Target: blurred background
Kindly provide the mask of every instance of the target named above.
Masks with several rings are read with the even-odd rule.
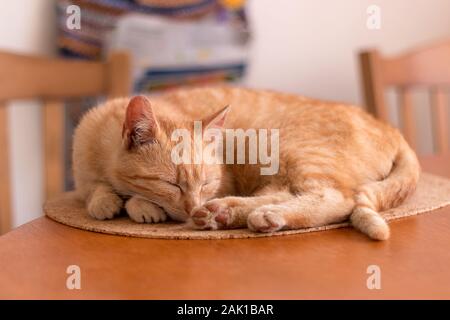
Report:
[[[113,50],[127,50],[132,58],[132,79],[134,91],[156,94],[165,90],[185,85],[226,82],[253,87],[273,89],[322,99],[345,102],[360,105],[364,104],[358,54],[361,50],[376,48],[385,54],[396,54],[417,46],[450,38],[450,0],[444,0],[301,0],[247,0],[89,0],[80,1],[32,0],[1,1],[0,8],[0,50],[17,53],[88,60],[102,60]],[[43,198],[42,116],[38,101],[15,101],[8,104],[9,137],[12,193],[13,227],[41,215]],[[66,187],[70,189],[70,145],[71,131],[82,113],[98,100],[90,98],[83,102],[66,102],[67,172]],[[428,114],[416,109],[420,120],[419,149],[424,153],[430,152],[431,144]],[[368,26],[371,4],[380,8],[379,24],[375,29]],[[80,29],[74,19],[70,25],[66,20],[76,14],[72,5],[80,7]],[[415,100],[424,100],[419,91]]]

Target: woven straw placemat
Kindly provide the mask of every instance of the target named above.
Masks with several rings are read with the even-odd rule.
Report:
[[[182,223],[170,222],[154,224],[143,224],[135,223],[126,216],[122,216],[109,220],[95,220],[87,214],[84,203],[76,199],[73,193],[69,192],[56,199],[47,202],[44,206],[44,211],[47,216],[56,221],[74,227],[90,231],[119,235],[139,237],[167,239],[224,239],[264,237],[278,235],[286,235],[333,229],[349,226],[347,222],[320,227],[294,230],[280,231],[272,233],[256,233],[246,229],[203,231],[189,229]],[[428,174],[422,174],[416,192],[400,206],[382,213],[387,221],[428,212],[450,205],[450,180],[448,179]]]

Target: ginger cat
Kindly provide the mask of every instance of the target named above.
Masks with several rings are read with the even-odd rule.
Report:
[[[350,220],[353,226],[373,239],[384,240],[390,236],[389,227],[378,212],[397,206],[415,189],[419,176],[420,168],[415,154],[398,131],[378,121],[357,107],[319,101],[293,95],[268,91],[226,87],[212,87],[178,90],[149,100],[142,96],[112,100],[89,111],[83,118],[75,132],[73,156],[76,191],[86,202],[88,213],[96,219],[112,219],[124,207],[132,220],[141,223],[154,223],[165,221],[168,216],[175,220],[189,222],[189,226],[200,229],[218,229],[247,227],[257,232],[273,232],[278,230],[314,227]],[[275,175],[261,175],[262,164],[175,164],[170,154],[178,142],[171,138],[175,129],[184,128],[193,131],[193,120],[202,120],[203,128],[279,129],[279,168]]]

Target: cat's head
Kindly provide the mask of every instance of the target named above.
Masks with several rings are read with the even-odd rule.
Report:
[[[226,173],[225,166],[220,164],[190,163],[176,163],[173,158],[173,150],[180,142],[171,140],[174,130],[187,129],[192,139],[193,122],[169,120],[165,117],[156,117],[152,106],[147,98],[143,96],[138,96],[131,99],[127,106],[122,135],[122,147],[118,155],[115,176],[121,192],[142,196],[165,210],[171,218],[181,221],[187,220],[193,208],[201,205],[210,199],[226,195],[231,187],[231,182]],[[227,110],[224,109],[201,120],[204,128],[219,128],[223,126]],[[194,149],[193,138],[190,143]]]

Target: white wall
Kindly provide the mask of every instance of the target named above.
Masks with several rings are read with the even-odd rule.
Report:
[[[252,53],[252,63],[247,80],[250,85],[277,89],[319,98],[349,102],[358,104],[362,103],[359,75],[359,68],[356,55],[359,50],[370,47],[377,47],[385,54],[394,54],[418,45],[446,37],[450,37],[450,0],[444,0],[303,0],[249,0],[249,12],[255,35]],[[377,4],[381,9],[381,30],[369,30],[366,26],[366,8],[372,4]]]
[[[11,103],[8,107],[8,111],[10,130],[10,144],[11,156],[10,161],[12,168],[11,172],[13,192],[13,225],[17,226],[41,215],[43,194],[42,189],[43,177],[41,119],[41,109],[38,103],[30,101],[19,101]],[[12,1],[3,1],[0,5],[0,50],[5,50],[29,54],[50,55],[54,49],[54,7],[53,0],[16,0]]]

